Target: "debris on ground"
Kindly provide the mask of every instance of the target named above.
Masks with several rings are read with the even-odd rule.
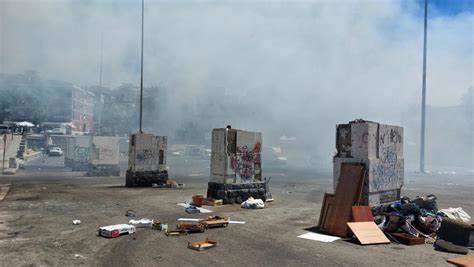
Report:
[[[446,260],[449,263],[453,264],[457,266],[463,266],[470,267],[474,266],[474,255],[470,255],[468,256],[463,256],[451,258]]]
[[[350,229],[362,245],[377,244],[387,244],[391,242],[384,234],[373,221],[371,222],[347,222],[347,224]]]
[[[188,242],[188,248],[195,250],[200,251],[206,250],[214,247],[217,246],[217,241],[209,240],[207,237],[205,241],[192,242]]]
[[[133,220],[133,219],[129,221],[129,224],[133,225],[137,228],[151,228],[153,224],[153,220],[147,218],[143,218],[139,220]]]
[[[197,207],[201,207],[203,205],[204,201],[204,199],[205,199],[203,195],[196,195],[192,196],[192,204]]]
[[[442,215],[451,219],[460,219],[466,223],[469,223],[471,218],[461,207],[457,207],[459,208],[452,208],[442,209],[437,212]]]
[[[205,225],[200,222],[190,222],[178,221],[177,228],[179,230],[183,230],[187,232],[188,233],[204,233],[206,228]]]
[[[136,229],[136,227],[132,225],[126,224],[118,224],[116,225],[111,225],[107,226],[99,227],[99,235],[105,237],[110,238],[114,238],[124,234],[131,234],[135,233]]]
[[[298,238],[308,239],[311,240],[323,242],[333,242],[340,239],[340,237],[338,237],[327,235],[317,233],[309,232],[311,233],[306,233],[298,236]]]
[[[79,220],[73,220],[72,224],[73,222],[73,225],[77,225],[81,224],[81,221]]]
[[[178,229],[176,230],[166,231],[165,235],[168,236],[181,236],[186,235],[189,233],[185,230],[182,230]]]
[[[228,217],[212,216],[207,217],[209,218],[200,221],[200,223],[204,225],[205,227],[209,229],[210,228],[223,227],[227,227],[229,223],[229,219]]]
[[[254,199],[253,197],[249,197],[247,200],[241,203],[241,208],[252,209],[262,209],[265,207],[264,203],[262,199]]]
[[[451,253],[467,254],[468,252],[467,245],[468,247],[471,232],[472,230],[472,226],[459,219],[443,218],[441,225],[437,233],[436,241],[434,244],[435,249],[442,251],[453,252]]]
[[[223,201],[222,199],[218,199],[210,198],[211,197],[204,199],[203,205],[204,203],[204,205],[213,206],[219,206],[223,205]]]
[[[200,207],[197,207],[193,205],[188,202],[183,202],[185,203],[177,203],[177,205],[184,207],[188,213],[212,213],[213,211]],[[188,210],[189,207],[189,212]]]
[[[127,210],[125,214],[125,216],[130,217],[135,217],[136,215],[136,211],[132,210]]]
[[[163,223],[154,221],[151,228],[155,230],[164,231],[166,232],[168,229],[168,224]]]

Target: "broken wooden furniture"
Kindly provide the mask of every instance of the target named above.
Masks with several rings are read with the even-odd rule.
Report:
[[[229,223],[229,219],[228,217],[212,216],[211,216],[206,219],[200,221],[200,223],[204,225],[204,227],[208,229],[211,228],[223,227],[227,227]]]
[[[325,213],[320,216],[322,219],[320,228],[325,230],[329,234],[342,237],[346,237],[348,234],[348,228],[346,223],[350,221],[351,217],[352,206],[360,204],[362,193],[362,189],[364,182],[365,172],[366,170],[364,166],[359,164],[343,163],[341,167],[341,173],[334,197],[333,205],[327,205],[326,210],[322,209]],[[325,203],[328,202],[327,198],[331,196],[327,194]]]
[[[390,243],[389,239],[388,239],[376,224],[372,221],[373,222],[348,222],[347,224],[350,229],[362,245],[375,244],[381,244]]]
[[[205,232],[206,227],[201,223],[199,222],[187,222],[179,221],[177,225],[177,229],[182,230],[184,230],[189,233],[201,233]]]
[[[195,250],[200,251],[206,250],[214,247],[217,246],[217,241],[209,240],[207,237],[205,241],[192,242],[188,242],[188,248]]]
[[[176,230],[167,231],[165,234],[167,236],[181,236],[186,235],[189,233],[185,230],[178,229]]]

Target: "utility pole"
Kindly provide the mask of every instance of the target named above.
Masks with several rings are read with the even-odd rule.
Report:
[[[139,133],[143,133],[142,123],[143,119],[143,53],[144,33],[144,0],[142,0],[142,13],[141,42],[141,70],[140,89],[140,108],[139,127]]]
[[[103,47],[104,35],[102,31],[101,42],[101,48],[100,67],[99,88],[99,90],[102,90],[102,82],[103,64]],[[101,129],[101,123],[103,99],[103,95],[99,92],[99,109],[97,131],[100,135]]]
[[[3,153],[2,168],[2,173],[5,168],[4,165],[5,167],[5,163],[6,147],[7,135],[8,134],[4,133],[3,140],[4,145],[3,148]]]
[[[428,4],[428,0],[425,0],[424,13],[424,31],[423,54],[423,63],[422,86],[422,93],[421,116],[421,127],[420,148],[420,173],[425,173],[425,127],[426,105],[426,61],[427,39],[427,24]]]

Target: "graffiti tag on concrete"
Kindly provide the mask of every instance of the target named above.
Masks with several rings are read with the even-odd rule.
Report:
[[[252,149],[246,146],[236,148],[236,154],[231,155],[231,168],[242,180],[242,182],[251,182],[255,174],[260,173],[260,158],[261,144],[257,142]]]
[[[372,172],[374,179],[372,182],[372,186],[377,190],[382,190],[388,185],[397,184],[401,181],[402,177],[400,172],[402,168],[400,168],[398,159],[396,154],[391,147],[388,147],[383,149],[381,158],[378,164],[373,168]]]

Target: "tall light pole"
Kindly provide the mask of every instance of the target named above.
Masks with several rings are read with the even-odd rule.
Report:
[[[141,70],[140,89],[140,106],[139,125],[139,133],[143,133],[142,127],[143,115],[143,68],[143,53],[144,33],[144,0],[142,0],[142,18],[141,37]]]
[[[420,172],[423,173],[425,172],[425,119],[426,113],[425,115],[426,109],[426,61],[427,39],[427,24],[428,4],[428,0],[425,0],[424,13],[424,31],[423,54],[423,63],[422,86],[422,93],[421,116],[421,126],[420,149]]]

